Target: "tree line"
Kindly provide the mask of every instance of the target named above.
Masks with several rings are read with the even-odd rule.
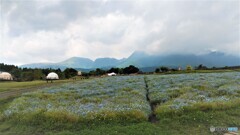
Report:
[[[240,69],[240,66],[233,66],[217,67],[212,67],[210,68],[202,64],[199,65],[194,67],[190,66],[192,65],[188,65],[184,68],[186,69],[176,68],[170,68],[165,66],[161,66],[161,67],[155,69],[155,73],[161,73],[175,71],[185,70],[185,71],[200,70],[211,70],[209,71],[214,70],[227,70],[225,69],[231,70],[236,69]]]
[[[95,70],[93,70],[88,73],[83,73],[83,76],[99,76],[104,75],[108,73],[112,73],[113,72],[117,74],[131,74],[138,73],[140,72],[139,68],[132,65],[129,66],[124,68],[121,68],[113,67],[107,70],[102,69],[98,68]]]
[[[21,68],[17,66],[13,65],[9,65],[2,63],[0,63],[0,71],[3,72],[9,72],[13,77],[15,81],[26,81],[41,80],[45,80],[46,76],[51,72],[54,72],[59,75],[59,79],[68,79],[77,76],[78,72],[76,69],[70,68],[66,68],[66,69],[62,71],[60,68],[56,69],[46,68],[45,69],[37,68],[31,69],[33,68]],[[138,73],[140,69],[132,65],[128,66],[130,67],[120,68],[114,68],[114,67],[108,70],[105,70],[98,68],[87,73],[82,72],[82,76],[88,77],[91,76],[100,76],[105,74],[115,72],[113,73],[120,74],[127,74]]]
[[[46,68],[45,69],[37,68],[31,69],[33,68],[21,68],[17,66],[13,65],[9,65],[2,63],[0,63],[0,71],[4,72],[8,72],[13,75],[14,80],[17,81],[26,81],[41,80],[45,80],[46,76],[51,72],[54,72],[58,74],[60,80],[61,79],[68,79],[74,77],[78,74],[78,70],[71,68],[66,68],[63,72],[60,68],[56,69]],[[117,74],[123,74],[125,75],[139,73],[143,73],[143,72],[139,70],[139,68],[132,65],[129,66],[124,68],[121,68],[113,67],[107,70],[102,69],[98,68],[89,72],[82,72],[82,76],[86,77],[93,76],[100,76],[104,75],[108,73],[112,73],[113,72]],[[185,69],[186,71],[197,70],[209,70],[228,69],[235,69],[240,68],[240,66],[228,67],[220,67],[216,68],[216,67],[209,68],[207,67],[202,64],[199,65],[193,68],[192,66],[188,65],[187,65]],[[175,68],[170,68],[165,66],[161,66],[161,67],[155,69],[155,73],[161,73],[181,70],[183,69]]]
[[[57,73],[60,79],[67,79],[77,75],[77,70],[70,68],[68,68],[62,71],[60,68],[56,69],[47,68],[45,69],[37,68],[31,69],[33,68],[21,68],[17,66],[13,65],[9,65],[2,63],[0,63],[0,71],[3,72],[9,72],[13,77],[15,81],[26,81],[41,80],[45,80],[46,76],[51,72],[53,72]]]

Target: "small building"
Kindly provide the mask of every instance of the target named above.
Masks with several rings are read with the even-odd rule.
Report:
[[[117,74],[113,72],[112,73],[108,73],[108,76],[116,76]]]
[[[13,78],[11,74],[7,72],[0,72],[0,80],[9,81],[13,80]]]
[[[80,72],[79,70],[77,73],[78,76],[81,76],[82,74],[81,70]]]
[[[52,72],[48,74],[46,78],[47,82],[49,81],[47,80],[51,80],[51,82],[54,80],[58,80],[59,78],[59,77],[56,73]]]

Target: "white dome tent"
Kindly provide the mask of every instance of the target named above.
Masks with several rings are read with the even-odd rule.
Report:
[[[108,73],[108,76],[116,76],[117,74],[113,72],[112,73]]]
[[[7,72],[0,72],[0,80],[13,80],[13,78],[11,74]]]
[[[52,72],[48,74],[46,78],[47,82],[49,81],[47,80],[51,80],[52,83],[52,80],[58,80],[59,78],[59,77],[56,73]]]

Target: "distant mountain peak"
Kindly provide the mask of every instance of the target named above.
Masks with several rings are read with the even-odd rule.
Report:
[[[98,58],[94,61],[105,60],[119,60],[115,58],[105,57],[103,58]]]
[[[229,55],[225,55],[224,53],[216,51],[212,51],[206,54],[199,55],[193,54],[174,54],[161,56],[159,55],[149,55],[142,51],[135,51],[127,58],[119,59],[104,57],[106,58],[97,58],[94,62],[90,59],[81,57],[72,57],[64,61],[57,63],[39,63],[23,65],[20,67],[41,68],[59,68],[63,69],[71,67],[72,68],[93,69],[97,68],[101,68],[122,67],[126,67],[130,65],[132,65],[136,66],[140,68],[147,67],[172,66],[171,67],[185,66],[189,64],[193,66],[198,66],[196,65],[202,64],[209,67],[216,66],[214,67],[225,66],[235,66],[240,65],[240,58],[236,56]]]
[[[148,56],[149,55],[142,51],[135,51],[128,57],[131,58],[140,58]]]
[[[91,59],[82,57],[78,57],[74,56],[76,57],[72,57],[64,61],[73,60],[88,60],[93,61]]]

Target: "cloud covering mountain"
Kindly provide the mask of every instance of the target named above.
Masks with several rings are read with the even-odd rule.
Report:
[[[229,55],[240,55],[239,23],[239,1],[234,0],[224,1],[220,0],[198,1],[180,0],[166,1],[126,0],[122,1],[108,0],[91,1],[75,0],[24,0],[20,1],[10,0],[1,0],[1,26],[0,47],[1,52],[0,57],[0,62],[18,64],[45,62],[59,62],[71,57],[82,56],[93,60],[102,57],[109,57],[121,59],[130,55],[136,50],[145,52],[152,55],[189,54],[206,54],[211,50],[217,50]]]
[[[20,67],[37,68],[62,68],[60,69],[70,68],[83,69],[81,70],[88,69],[92,69],[101,68],[108,69],[112,67],[126,67],[130,65],[132,65],[136,66],[140,68],[157,67],[163,66],[174,67],[180,67],[185,68],[187,64],[188,65],[195,66],[202,64],[206,66],[211,67],[216,66],[214,67],[235,66],[239,66],[240,64],[240,57],[237,57],[229,55],[219,52],[212,52],[208,54],[201,55],[187,54],[183,55],[179,54],[171,55],[150,55],[143,52],[135,52],[127,58],[125,59],[117,60],[119,59],[109,58],[99,58],[94,61],[91,60],[91,59],[79,57],[73,57],[66,60],[62,62],[56,63],[43,63],[29,64],[23,65]]]

